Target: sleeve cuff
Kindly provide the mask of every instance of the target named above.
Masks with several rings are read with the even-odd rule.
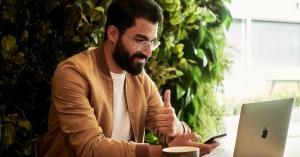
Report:
[[[149,157],[149,144],[145,143],[141,143],[143,144],[137,144],[135,150],[136,157]]]
[[[181,121],[181,123],[183,130],[183,134],[191,133],[191,129],[189,127],[185,122]]]

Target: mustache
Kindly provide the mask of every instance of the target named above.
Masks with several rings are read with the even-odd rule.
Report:
[[[131,59],[138,58],[144,59],[147,60],[150,58],[148,57],[141,52],[140,51],[130,56]]]

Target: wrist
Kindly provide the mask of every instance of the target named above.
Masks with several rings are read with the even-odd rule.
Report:
[[[178,120],[177,121],[177,126],[176,124],[177,128],[177,131],[176,136],[184,134],[184,128],[182,123]]]
[[[150,145],[149,148],[149,155],[147,156],[152,157],[163,157],[162,152],[162,146],[160,145]]]

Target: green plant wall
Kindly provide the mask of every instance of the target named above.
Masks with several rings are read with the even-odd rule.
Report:
[[[70,56],[91,46],[96,46],[102,39],[105,10],[111,0],[0,0],[0,112],[0,156],[28,156],[32,148],[31,143],[47,130],[47,119],[50,102],[51,77],[58,62]],[[225,5],[228,1],[224,0],[157,0],[164,10],[165,21],[160,28],[160,38],[162,45],[155,52],[147,65],[146,69],[161,91],[167,88],[172,89],[172,103],[181,120],[185,120],[193,129],[204,137],[217,131],[222,111],[217,105],[214,93],[222,83],[224,70],[228,68],[228,60],[224,55],[223,51],[225,43],[224,31],[229,27],[231,20],[230,14]],[[154,143],[155,139],[150,133],[146,140]]]
[[[224,55],[225,39],[225,33],[231,23],[232,19],[229,11],[225,4],[230,2],[226,0],[158,0],[164,10],[165,19],[161,31],[161,39],[162,43],[158,50],[154,52],[152,57],[147,66],[148,71],[151,77],[161,90],[168,88],[172,89],[172,104],[178,114],[178,117],[188,123],[190,127],[204,138],[215,134],[221,130],[220,123],[223,110],[217,103],[215,93],[220,89],[224,75],[225,70],[229,68],[230,60]],[[155,143],[156,138],[151,134],[147,134],[146,139]]]

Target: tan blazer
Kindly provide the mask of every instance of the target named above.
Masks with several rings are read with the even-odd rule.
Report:
[[[154,83],[144,71],[136,77],[126,73],[125,86],[125,94],[133,135],[133,142],[124,141],[111,139],[113,120],[113,85],[108,66],[105,57],[102,46],[99,48],[92,48],[73,56],[59,64],[55,72],[52,83],[52,89],[51,104],[48,123],[48,131],[42,138],[39,153],[45,157],[137,157],[143,157],[148,155],[149,144],[144,143],[144,134],[147,123],[146,118],[148,110],[162,106],[163,104],[157,88]],[[186,132],[191,132],[186,124],[182,123]]]

